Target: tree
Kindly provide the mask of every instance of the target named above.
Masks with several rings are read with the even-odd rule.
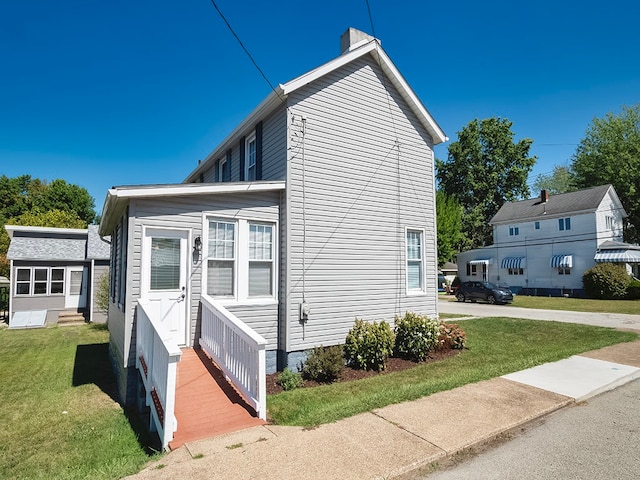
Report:
[[[623,106],[620,114],[609,113],[603,118],[594,118],[572,158],[572,168],[578,188],[585,188],[609,183],[613,185],[628,215],[629,224],[625,231],[625,240],[634,243],[640,243],[640,104],[629,107]]]
[[[458,140],[450,144],[447,161],[436,160],[437,176],[440,188],[448,195],[456,197],[464,210],[463,229],[467,238],[465,248],[473,248],[492,243],[492,229],[488,222],[506,201],[512,201],[529,196],[527,178],[536,161],[536,156],[529,156],[529,150],[533,140],[526,138],[514,143],[514,134],[511,130],[512,123],[507,119],[493,117],[481,120],[474,119],[458,133]]]
[[[438,257],[438,265],[441,265],[448,261],[452,260],[455,254],[461,251],[461,247],[463,243],[464,237],[462,230],[462,222],[463,210],[460,204],[456,198],[448,195],[439,189],[436,193],[436,211],[437,233]]]
[[[65,180],[57,179],[49,183],[41,196],[36,201],[35,206],[42,211],[52,210],[56,209],[66,211],[74,212],[87,224],[92,223],[96,217],[94,200],[85,188],[72,184],[68,184]]]
[[[533,184],[533,187],[537,193],[545,189],[550,195],[554,195],[571,192],[576,190],[573,179],[573,174],[571,170],[568,166],[555,165],[552,173],[547,175],[541,174],[537,176]]]

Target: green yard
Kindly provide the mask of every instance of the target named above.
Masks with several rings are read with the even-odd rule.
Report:
[[[114,379],[107,357],[108,332],[104,326],[84,325],[73,327],[56,327],[44,329],[16,330],[0,329],[0,426],[0,479],[115,479],[139,471],[149,459],[119,404],[114,399]]]

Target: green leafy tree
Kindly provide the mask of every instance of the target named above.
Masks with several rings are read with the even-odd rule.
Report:
[[[571,192],[576,190],[571,169],[567,166],[562,166],[556,165],[554,168],[552,173],[547,175],[541,174],[537,176],[533,184],[534,191],[539,192],[545,189],[549,194],[553,195]]]
[[[438,264],[441,265],[448,261],[452,260],[455,255],[462,250],[461,248],[464,243],[464,235],[462,231],[462,223],[463,211],[462,207],[458,201],[454,196],[449,196],[439,189],[436,193],[436,211],[437,233],[438,257]]]
[[[90,225],[96,218],[94,199],[90,195],[86,189],[77,185],[67,183],[65,180],[57,179],[48,183],[42,194],[37,200],[35,205],[40,211],[57,210],[75,212],[81,220]]]
[[[575,175],[576,184],[580,189],[609,183],[613,185],[628,215],[629,224],[625,232],[625,240],[634,243],[640,243],[640,104],[629,107],[623,106],[620,114],[609,113],[603,118],[594,118],[589,126],[572,159],[572,169]]]
[[[447,161],[436,160],[437,178],[440,188],[448,195],[456,197],[464,210],[463,229],[467,238],[465,248],[473,248],[492,243],[492,229],[488,222],[505,202],[527,197],[529,193],[527,178],[536,161],[536,156],[529,156],[529,151],[533,140],[527,138],[514,142],[514,134],[511,130],[512,122],[507,119],[493,117],[481,120],[474,119],[458,133],[458,140],[450,144]]]

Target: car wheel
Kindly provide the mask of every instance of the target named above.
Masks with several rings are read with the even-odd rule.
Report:
[[[496,300],[495,296],[491,295],[490,294],[487,298],[487,302],[490,304],[496,304]]]
[[[465,298],[464,294],[460,293],[459,292],[456,296],[458,302],[465,302]]]

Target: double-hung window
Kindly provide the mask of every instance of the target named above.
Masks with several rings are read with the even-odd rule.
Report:
[[[512,236],[518,236],[519,234],[519,227],[517,226],[509,226],[509,235]]]
[[[246,162],[246,173],[245,177],[247,181],[256,181],[256,139],[255,134],[247,139],[245,144]]]
[[[248,294],[249,297],[263,296],[273,296],[273,225],[268,225],[249,223],[249,245]]]
[[[30,295],[31,289],[31,268],[18,268],[16,274],[16,295]]]
[[[419,230],[407,230],[406,235],[406,252],[407,292],[424,292],[424,256],[423,231]]]
[[[216,298],[241,302],[256,301],[262,302],[276,300],[276,261],[275,246],[276,226],[272,223],[264,223],[240,218],[233,220],[216,219],[210,218],[208,222],[207,281],[207,293]]]
[[[235,293],[236,248],[236,224],[231,222],[210,220],[209,223],[207,279],[207,294],[218,297],[233,297]]]

